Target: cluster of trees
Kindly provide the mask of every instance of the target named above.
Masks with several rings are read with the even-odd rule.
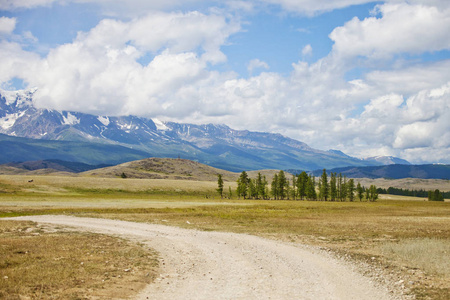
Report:
[[[438,188],[434,191],[429,191],[428,194],[428,200],[431,201],[444,201],[444,193],[441,193]]]
[[[269,199],[269,194],[268,183],[265,176],[262,176],[261,173],[258,173],[257,178],[253,179],[249,178],[247,172],[243,171],[238,179],[237,184],[238,184],[236,192],[239,198],[242,197],[245,199]]]
[[[318,182],[318,188],[319,192],[318,196],[319,200],[328,201],[355,201],[357,198],[360,202],[364,199],[372,202],[378,200],[378,194],[376,186],[372,185],[368,188],[363,187],[359,182],[355,185],[354,179],[347,180],[346,176],[341,174],[334,173],[330,173],[330,180],[328,180],[328,175],[325,168]]]
[[[385,194],[398,195],[416,197],[428,197],[429,201],[430,200],[437,198],[433,195],[442,195],[442,199],[450,199],[450,192],[440,192],[438,189],[434,191],[427,191],[422,189],[418,190],[413,190],[398,188],[390,187],[386,189],[380,188],[377,189],[377,190],[379,194]],[[435,200],[438,201],[444,201],[442,200]]]
[[[428,191],[422,190],[413,190],[398,188],[392,187],[390,187],[386,189],[380,188],[378,188],[378,193],[381,194],[400,195],[404,196],[419,197],[427,197],[428,193]]]
[[[303,199],[312,200],[317,200],[317,195],[315,187],[315,177],[310,175],[308,176],[305,171],[298,175],[297,176],[293,175],[292,180],[292,187],[288,178],[287,180],[284,172],[280,171],[279,173],[274,175],[271,185],[271,194],[275,200],[282,199],[305,200]]]
[[[268,180],[258,172],[257,178],[251,179],[245,171],[241,173],[237,183],[236,193],[239,198],[250,199],[301,200],[340,201],[352,201],[358,200],[376,201],[378,197],[377,187],[373,185],[367,189],[358,183],[355,188],[355,183],[353,179],[347,180],[347,178],[341,174],[331,173],[329,181],[325,168],[321,177],[319,178],[316,191],[316,180],[315,176],[309,175],[305,172],[293,176],[291,180],[287,178],[285,172],[282,170],[275,174],[270,184],[270,190]],[[222,176],[218,175],[218,192],[223,198],[223,183]],[[231,197],[231,189],[228,196]]]

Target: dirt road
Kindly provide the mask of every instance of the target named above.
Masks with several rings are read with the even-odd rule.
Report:
[[[335,259],[323,252],[314,248],[269,240],[249,235],[230,233],[197,231],[166,226],[101,219],[71,217],[67,216],[32,216],[15,218],[25,220],[75,227],[79,230],[116,235],[143,243],[159,252],[162,259],[161,266],[161,276],[141,293],[137,299],[378,299],[393,299],[386,287],[379,286],[359,273],[356,267],[342,261]]]

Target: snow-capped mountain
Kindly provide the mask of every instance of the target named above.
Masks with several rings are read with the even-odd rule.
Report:
[[[377,162],[383,165],[391,165],[395,164],[410,165],[410,162],[407,161],[403,159],[391,156],[378,156],[374,157],[370,157],[365,159],[365,161],[372,162]]]
[[[181,124],[131,116],[116,117],[106,116],[97,116],[76,112],[60,111],[36,108],[33,104],[33,96],[34,90],[13,92],[0,90],[0,133],[11,136],[54,141],[70,141],[109,144],[120,146],[145,153],[149,156],[172,157],[179,157],[196,160],[217,167],[229,170],[244,170],[273,168],[278,169],[293,169],[310,170],[348,166],[380,165],[384,163],[377,160],[365,161],[351,157],[339,151],[323,151],[314,149],[299,141],[277,134],[235,130],[225,125],[219,125],[209,124],[205,125]],[[95,160],[95,163],[107,163],[111,162]],[[50,159],[54,157],[44,157],[40,159]],[[86,163],[94,163],[87,161],[82,161]]]

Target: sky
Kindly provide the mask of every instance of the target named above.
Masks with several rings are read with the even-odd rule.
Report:
[[[381,1],[359,0],[227,0],[218,1],[188,0],[0,0],[0,88],[6,90],[38,88],[34,96],[35,105],[44,108],[75,111],[99,115],[134,115],[168,121],[201,124],[210,123],[225,124],[235,129],[280,133],[322,150],[335,149],[356,157],[389,155],[400,157],[414,163],[450,163],[450,0],[391,0]]]

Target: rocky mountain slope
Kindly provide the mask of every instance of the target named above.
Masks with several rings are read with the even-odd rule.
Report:
[[[314,149],[304,143],[278,134],[235,130],[225,125],[209,124],[205,125],[181,124],[131,116],[114,117],[93,115],[75,112],[61,111],[36,108],[33,103],[33,91],[0,91],[0,133],[12,137],[20,137],[34,140],[9,140],[3,136],[0,140],[0,147],[6,150],[0,156],[0,162],[38,160],[55,158],[68,161],[77,161],[89,164],[114,164],[149,157],[178,157],[198,161],[215,167],[232,171],[266,169],[293,169],[310,170],[351,166],[381,165],[385,163],[378,160],[363,160],[348,156],[339,151],[325,151]],[[48,144],[44,147],[45,141],[70,141],[77,151],[66,157],[60,152],[62,145]],[[104,151],[97,158],[103,157],[105,159],[87,159],[92,147]],[[110,159],[118,150],[123,159]],[[36,149],[35,140],[39,140],[41,149]],[[50,149],[47,154],[45,149]],[[48,154],[53,151],[53,156]]]

